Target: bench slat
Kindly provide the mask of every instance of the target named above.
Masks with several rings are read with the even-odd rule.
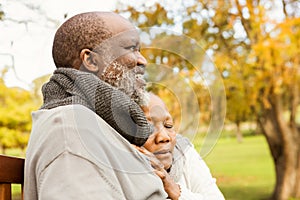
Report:
[[[24,178],[24,162],[25,160],[26,159],[7,156],[0,155],[0,183],[12,183],[23,184]]]
[[[2,155],[0,155],[0,200],[11,200],[12,196],[11,185],[13,183],[17,184],[21,184],[21,199],[23,199],[23,192],[24,172],[24,167],[25,159],[21,158],[13,157]]]

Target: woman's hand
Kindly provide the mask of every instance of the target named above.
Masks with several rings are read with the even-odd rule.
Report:
[[[148,157],[153,168],[155,173],[160,177],[163,183],[165,191],[167,192],[169,198],[173,200],[178,200],[180,196],[180,189],[179,185],[174,182],[174,181],[167,172],[164,168],[163,164],[157,159],[155,155],[143,147],[139,147],[134,145],[135,148],[142,153]]]

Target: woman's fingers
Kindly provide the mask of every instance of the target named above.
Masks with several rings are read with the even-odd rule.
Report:
[[[155,155],[143,147],[138,147],[140,146],[133,145],[137,150],[147,156],[147,157],[150,161],[151,166],[156,170],[160,170],[164,169],[164,167],[162,163],[157,159]]]
[[[155,174],[161,178],[161,179],[165,179],[166,177],[166,173],[165,175],[164,171],[156,170],[154,170]]]
[[[161,170],[164,169],[164,166],[155,156],[150,158],[150,162],[153,168],[157,170]]]

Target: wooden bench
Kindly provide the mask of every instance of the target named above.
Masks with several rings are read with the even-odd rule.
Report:
[[[24,163],[25,159],[21,158],[0,155],[0,200],[10,200],[12,199],[12,195],[11,184],[21,184],[21,199],[23,199],[23,192],[24,172]]]

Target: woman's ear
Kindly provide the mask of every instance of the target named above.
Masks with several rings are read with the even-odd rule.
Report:
[[[82,66],[86,69],[83,69],[93,73],[97,73],[99,70],[99,65],[97,55],[98,54],[94,52],[89,49],[82,49],[80,53],[80,58],[82,62]]]

